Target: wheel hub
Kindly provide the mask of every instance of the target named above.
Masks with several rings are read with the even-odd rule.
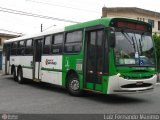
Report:
[[[71,80],[70,86],[72,90],[76,90],[75,91],[79,89],[79,81],[77,80],[73,80],[72,82]]]
[[[22,80],[21,79],[21,77],[19,73],[18,75],[18,81]]]

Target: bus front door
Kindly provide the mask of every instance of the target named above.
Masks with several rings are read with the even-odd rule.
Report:
[[[103,47],[104,49],[103,44],[104,44],[103,41],[103,30],[94,30],[96,31],[92,31],[86,32],[86,65],[85,69],[86,67],[85,74],[86,72],[85,79],[85,88],[88,89],[94,90],[97,91],[102,91],[102,79],[103,63],[103,57],[104,59],[103,52]]]
[[[40,75],[41,71],[41,63],[42,49],[42,43],[43,39],[41,38],[39,39],[34,40],[34,54],[33,67],[34,65],[33,74],[33,79],[41,79],[41,73]]]

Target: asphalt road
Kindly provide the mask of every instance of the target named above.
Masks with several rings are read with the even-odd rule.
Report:
[[[160,85],[157,85],[155,90],[152,92],[136,94],[114,95],[106,95],[92,94],[88,94],[83,97],[73,97],[68,94],[66,90],[52,85],[30,82],[26,83],[28,84],[21,85],[16,82],[9,76],[0,76],[0,113],[33,113],[44,114],[48,113],[55,114],[60,113],[58,114],[67,113],[88,113],[86,114],[93,113],[103,113],[101,114],[117,113],[160,113]]]

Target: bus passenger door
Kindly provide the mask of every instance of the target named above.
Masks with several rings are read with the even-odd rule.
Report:
[[[42,38],[34,40],[34,54],[33,67],[34,67],[33,70],[33,79],[41,79],[41,63],[42,49],[42,45],[43,41],[42,43],[43,39]]]
[[[103,30],[95,30],[93,31],[87,31],[86,34],[86,56],[86,67],[85,74],[85,88],[88,89],[102,92],[102,78],[103,70],[104,54],[103,50],[104,46],[103,39]]]

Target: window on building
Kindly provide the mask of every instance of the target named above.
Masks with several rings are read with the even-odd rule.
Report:
[[[148,19],[148,23],[151,24],[152,28],[154,28],[154,20]]]
[[[158,21],[158,30],[160,30],[160,21]]]
[[[145,21],[145,18],[143,18],[137,17],[137,20],[141,21]]]
[[[145,21],[145,18],[143,18],[143,21]]]

